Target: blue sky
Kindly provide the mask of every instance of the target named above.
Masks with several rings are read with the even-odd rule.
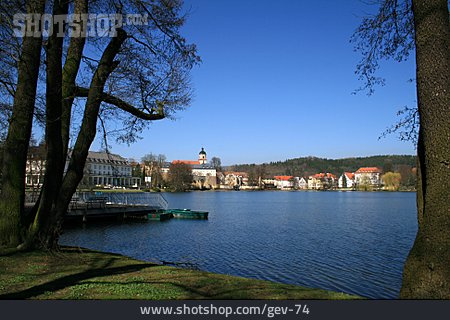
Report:
[[[213,156],[220,157],[224,165],[240,163],[261,163],[311,155],[329,158],[336,158],[382,154],[414,154],[415,150],[411,142],[400,142],[394,134],[378,141],[380,134],[397,120],[396,112],[405,105],[414,106],[416,102],[415,85],[407,81],[414,77],[414,56],[404,63],[390,62],[382,63],[379,75],[386,78],[386,86],[377,88],[373,96],[368,96],[364,93],[352,94],[361,84],[353,72],[360,57],[348,40],[365,14],[376,9],[358,0],[323,0],[311,1],[289,0],[268,1],[258,0],[185,0],[185,8],[190,13],[182,33],[190,42],[196,44],[203,63],[192,71],[192,79],[195,95],[192,105],[184,111],[177,113],[175,121],[167,120],[153,122],[143,135],[143,139],[130,146],[113,144],[112,152],[138,159],[147,153],[165,154],[168,160],[179,159],[196,159],[201,147],[205,147],[209,159]]]

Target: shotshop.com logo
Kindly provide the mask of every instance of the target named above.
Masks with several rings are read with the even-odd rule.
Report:
[[[56,32],[57,37],[63,37],[67,35],[70,37],[115,37],[117,34],[117,29],[127,25],[141,26],[148,25],[148,14],[129,14],[125,15],[119,14],[72,14],[66,15],[36,14],[22,14],[20,13],[13,16],[13,23],[14,35],[17,37],[47,37],[51,36]]]

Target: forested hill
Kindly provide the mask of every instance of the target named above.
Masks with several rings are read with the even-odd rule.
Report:
[[[232,171],[238,171],[251,173],[257,171],[263,176],[270,177],[277,175],[307,176],[313,174],[321,172],[328,172],[339,175],[345,171],[354,172],[361,167],[378,167],[385,172],[390,171],[401,171],[407,168],[411,168],[416,166],[416,156],[408,155],[378,155],[380,156],[360,157],[352,158],[332,159],[320,158],[311,156],[261,164],[245,164],[229,166],[224,169]]]

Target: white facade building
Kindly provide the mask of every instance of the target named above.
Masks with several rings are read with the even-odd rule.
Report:
[[[132,177],[132,166],[126,159],[118,155],[104,152],[99,152],[89,151],[84,170],[83,178],[79,186],[86,187],[96,186],[99,187],[138,187],[141,183],[141,177]],[[44,181],[45,163],[44,153],[37,147],[33,147],[29,152],[29,156],[26,165],[26,187],[38,188],[41,187]],[[66,162],[65,170],[66,172],[69,163],[69,158]]]
[[[243,186],[248,184],[248,174],[245,172],[235,172],[227,171],[229,172],[224,172],[224,185],[227,187],[231,188]]]
[[[363,167],[358,169],[355,173],[355,182],[357,186],[360,185],[379,186],[381,183],[381,169],[380,169],[376,167]]]
[[[87,158],[84,170],[84,176],[82,182],[82,184],[90,186],[115,187],[138,187],[141,183],[141,177],[132,177],[132,166],[126,159],[118,155],[102,152],[94,152],[90,151]]]
[[[351,172],[345,172],[339,177],[338,182],[338,187],[341,188],[353,188],[355,184],[355,174]]]
[[[45,150],[43,145],[38,146],[33,146],[29,147],[27,158],[26,166],[26,170],[25,183],[27,188],[39,188],[42,186],[44,178],[46,160],[45,162]]]
[[[275,182],[275,187],[279,189],[292,189],[294,186],[294,177],[292,176],[274,176]]]
[[[307,189],[308,187],[308,182],[304,177],[300,177],[302,178],[299,178],[298,183],[298,188],[301,189]]]

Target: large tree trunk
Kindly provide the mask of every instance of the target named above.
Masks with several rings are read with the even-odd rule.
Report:
[[[449,15],[447,0],[413,0],[413,6],[416,42],[417,83],[418,105],[421,125],[419,136],[418,157],[419,161],[418,180],[418,219],[419,227],[416,239],[405,265],[403,277],[403,286],[399,295],[403,298],[417,298],[450,299],[450,217],[448,200],[450,185],[450,157],[448,145],[450,136],[449,126],[450,110],[450,35]]]
[[[80,36],[71,37],[64,67],[62,69],[62,50],[63,38],[54,36],[49,39],[47,47],[47,108],[46,139],[48,147],[46,169],[46,176],[41,195],[35,209],[34,220],[29,233],[26,246],[33,246],[50,248],[55,245],[53,234],[57,221],[56,206],[58,193],[61,187],[68,150],[72,104],[74,100],[76,88],[76,81],[86,40],[85,35],[87,31],[83,29]],[[74,0],[74,14],[88,14],[88,0]],[[54,14],[68,14],[68,1],[55,1]]]
[[[102,56],[97,69],[91,82],[87,99],[81,127],[74,147],[70,156],[70,160],[65,177],[64,177],[57,201],[54,215],[52,215],[53,223],[51,227],[51,231],[47,234],[47,244],[51,247],[56,246],[64,217],[73,194],[74,194],[78,185],[82,179],[83,175],[83,171],[88,154],[89,149],[95,137],[97,128],[97,120],[102,99],[104,87],[107,79],[118,63],[114,60],[127,36],[124,30],[119,29],[117,37],[113,38],[105,50]]]
[[[2,190],[0,200],[0,245],[16,246],[22,241],[22,221],[24,209],[25,187],[25,171],[28,147],[31,134],[32,122],[34,109],[42,43],[42,37],[24,37],[22,45],[22,50],[18,67],[18,78],[15,96],[14,97],[13,109],[4,150]],[[44,13],[45,0],[30,0],[27,4],[27,13]]]
[[[46,235],[53,222],[52,216],[57,198],[57,194],[61,186],[64,167],[63,148],[61,132],[61,122],[63,98],[62,95],[62,59],[63,43],[64,37],[57,34],[58,27],[55,23],[53,35],[48,39],[46,47],[46,125],[45,139],[47,148],[44,182],[41,195],[36,214],[27,239],[27,246],[31,245],[39,247],[48,247]],[[65,0],[57,0],[54,2],[53,15],[67,15],[68,11],[68,2]]]
[[[86,40],[86,30],[82,30],[81,37],[71,37],[66,59],[63,70],[62,79],[62,93],[63,99],[62,122],[61,133],[63,145],[63,150],[64,166],[67,155],[70,135],[70,130],[72,106],[74,100],[76,87],[76,79],[79,69]],[[75,0],[74,5],[74,14],[88,14],[88,0]]]

